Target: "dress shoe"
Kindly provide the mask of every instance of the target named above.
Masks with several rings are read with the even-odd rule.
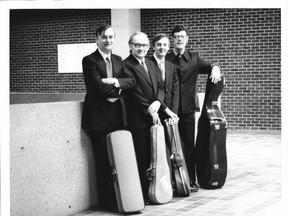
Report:
[[[195,182],[191,182],[190,184],[190,188],[191,192],[196,192],[200,189],[199,188]]]
[[[152,205],[152,201],[149,199],[145,199],[145,206]]]

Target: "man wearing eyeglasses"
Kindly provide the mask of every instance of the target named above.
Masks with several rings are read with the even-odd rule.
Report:
[[[182,25],[176,25],[172,31],[173,42],[174,46],[173,51],[166,55],[166,60],[176,65],[179,82],[179,104],[178,115],[180,119],[179,124],[180,135],[184,145],[185,158],[190,179],[191,192],[199,191],[196,183],[195,168],[195,150],[194,146],[195,136],[195,112],[200,111],[197,90],[197,80],[198,74],[210,74],[213,83],[217,83],[221,78],[219,65],[215,64],[212,64],[202,59],[197,52],[191,52],[186,49],[186,47],[188,40],[188,30]]]
[[[164,111],[167,107],[163,102],[164,98],[163,83],[159,78],[156,72],[157,68],[151,61],[145,58],[146,54],[149,49],[149,40],[146,34],[142,32],[136,32],[131,36],[129,41],[130,55],[123,61],[124,69],[124,75],[134,80],[136,84],[134,88],[125,92],[125,97],[127,104],[128,127],[132,134],[135,149],[143,195],[143,196],[147,204],[148,201],[148,189],[149,183],[145,177],[145,171],[149,168],[151,160],[151,152],[150,131],[151,125],[160,123],[158,112]]]
[[[112,50],[115,42],[115,34],[110,25],[103,25],[96,29],[96,36],[97,50],[91,54],[84,57],[82,62],[84,79],[87,92],[85,98],[82,116],[82,127],[91,139],[95,160],[97,183],[98,200],[100,208],[115,210],[117,209],[115,194],[112,181],[110,177],[110,169],[106,145],[106,135],[113,131],[124,128],[124,101],[120,89],[131,88],[133,85],[133,81],[128,79],[121,78],[122,74],[122,60],[120,56],[112,54]]]

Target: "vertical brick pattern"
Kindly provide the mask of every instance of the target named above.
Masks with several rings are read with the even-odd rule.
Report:
[[[141,29],[152,39],[155,34],[162,32],[169,35],[175,24],[183,24],[188,28],[189,34],[188,48],[192,51],[198,51],[203,58],[211,62],[218,62],[226,78],[226,86],[221,95],[222,100],[221,104],[222,110],[226,117],[228,122],[228,128],[234,129],[271,130],[281,130],[281,9],[143,9],[141,12]],[[198,80],[199,92],[204,92],[206,77],[201,75]],[[151,55],[152,48],[149,53]]]
[[[95,42],[95,31],[98,26],[106,23],[111,24],[111,18],[110,10],[88,10],[70,9],[66,10],[60,9],[52,10],[10,10],[10,91],[15,92],[29,92],[52,93],[80,93],[85,92],[85,87],[82,73],[62,74],[58,74],[57,44],[84,43],[91,43]]]

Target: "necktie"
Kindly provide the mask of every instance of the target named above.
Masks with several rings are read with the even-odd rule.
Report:
[[[106,57],[106,66],[107,78],[113,78],[113,73],[111,61],[109,57]],[[119,99],[117,98],[107,98],[107,100],[113,103],[117,100]]]
[[[113,74],[112,65],[109,57],[106,57],[106,66],[107,78],[112,78],[113,76]]]
[[[148,69],[145,63],[145,60],[142,60],[141,63],[141,65],[144,69],[148,78],[150,78],[149,74]]]
[[[179,52],[176,56],[176,61],[177,67],[178,65],[181,69],[181,58],[182,56]],[[180,71],[179,70],[179,72],[180,72]]]
[[[165,68],[164,61],[160,61],[159,65],[161,72],[161,74],[164,82],[165,79]]]

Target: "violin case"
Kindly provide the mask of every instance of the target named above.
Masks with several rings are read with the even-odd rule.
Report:
[[[148,195],[150,200],[153,204],[162,204],[170,202],[173,196],[173,191],[171,181],[170,171],[167,159],[166,146],[164,128],[161,124],[155,124],[150,128],[151,144],[151,160],[150,167],[146,173],[147,178],[150,180],[149,187]]]
[[[168,124],[168,120],[165,120],[165,125],[168,139],[167,140],[168,145],[171,152],[171,157],[172,177],[173,183],[174,181],[173,187],[175,191],[174,192],[174,196],[181,197],[186,197],[190,195],[190,181],[188,172],[182,147],[184,145],[183,144],[180,137],[179,131],[178,124],[170,125]]]
[[[122,213],[129,213],[138,212],[144,209],[145,207],[141,186],[138,170],[132,136],[130,132],[126,130],[119,130],[112,132],[107,135],[107,146],[109,161],[111,168],[111,175],[113,182],[117,201],[118,211]]]

